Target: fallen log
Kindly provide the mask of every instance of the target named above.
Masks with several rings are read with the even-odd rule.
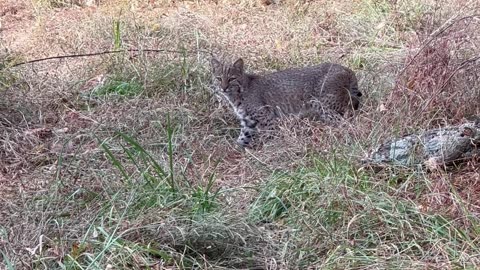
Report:
[[[390,140],[379,145],[367,158],[362,160],[362,163],[376,167],[389,164],[407,167],[411,167],[423,165],[430,169],[442,167],[476,157],[480,157],[480,119],[475,122],[469,122],[459,125],[427,130],[418,134],[411,134]]]

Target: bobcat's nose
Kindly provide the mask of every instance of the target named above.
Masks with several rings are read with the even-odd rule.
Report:
[[[227,90],[227,89],[229,85],[228,81],[224,79],[221,81],[221,86],[222,90],[225,90],[223,91]]]

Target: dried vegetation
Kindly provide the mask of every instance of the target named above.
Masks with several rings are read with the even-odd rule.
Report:
[[[480,160],[474,160],[446,171],[427,172],[422,169],[388,168],[376,173],[357,168],[356,162],[380,142],[391,137],[445,125],[461,123],[480,114],[480,7],[477,1],[384,0],[340,1],[279,1],[229,0],[192,2],[107,0],[95,5],[72,1],[4,1],[0,5],[0,269],[318,269],[479,268],[479,198]],[[226,58],[243,57],[251,71],[260,72],[327,61],[339,62],[355,70],[366,98],[360,113],[338,129],[288,118],[275,136],[257,151],[240,151],[233,143],[239,129],[233,114],[218,103],[210,89],[209,54],[203,51],[211,51]],[[163,53],[131,52],[41,62],[12,67],[21,61],[57,55],[132,48],[170,50]]]

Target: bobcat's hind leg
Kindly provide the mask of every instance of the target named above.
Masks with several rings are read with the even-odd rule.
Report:
[[[327,110],[323,109],[319,110],[315,110],[311,109],[313,110],[308,110],[301,113],[299,115],[300,118],[306,118],[315,121],[317,121],[330,126],[336,126],[340,124],[344,119],[342,115],[341,115],[337,112],[333,110]]]

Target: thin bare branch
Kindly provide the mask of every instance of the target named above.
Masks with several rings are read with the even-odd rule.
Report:
[[[89,57],[102,55],[111,54],[130,52],[156,53],[191,53],[189,54],[196,53],[204,53],[212,55],[213,53],[209,51],[199,50],[192,51],[184,50],[179,50],[155,49],[127,49],[123,50],[109,50],[98,52],[79,54],[61,55],[42,58],[25,61],[12,65],[11,68],[34,63],[46,61],[50,60],[61,59],[74,58]]]

